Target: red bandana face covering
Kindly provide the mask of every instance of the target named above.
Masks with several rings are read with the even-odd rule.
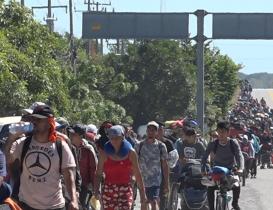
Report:
[[[57,133],[55,129],[56,127],[54,117],[48,117],[48,122],[50,126],[49,137],[50,142],[55,142],[57,139]]]

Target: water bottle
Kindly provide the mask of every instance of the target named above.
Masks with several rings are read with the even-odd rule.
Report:
[[[15,123],[10,125],[9,127],[9,131],[11,134],[15,134],[19,132],[25,133],[29,133],[33,131],[33,124],[28,122],[23,122],[25,123]]]
[[[90,200],[90,204],[93,209],[96,210],[100,210],[101,209],[101,205],[99,200],[96,199],[94,195],[93,195]]]

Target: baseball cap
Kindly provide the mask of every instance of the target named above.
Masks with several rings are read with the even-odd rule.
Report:
[[[80,123],[76,124],[68,128],[68,132],[73,133],[79,134],[80,135],[84,135],[86,131],[86,126],[82,124],[78,124]]]
[[[32,114],[30,115],[33,117],[39,118],[43,118],[54,117],[54,114],[50,107],[47,105],[39,105],[35,107]]]
[[[107,134],[109,138],[113,138],[118,136],[122,136],[123,138],[124,134],[124,129],[123,127],[119,125],[114,125],[116,126],[113,126],[107,130]]]
[[[61,129],[65,128],[69,126],[69,123],[66,119],[62,117],[59,117],[55,119],[56,124],[56,128],[59,129]]]
[[[32,114],[34,109],[38,106],[43,105],[47,105],[45,103],[41,102],[34,102],[30,107],[22,110],[24,114]]]
[[[154,121],[150,121],[149,123],[148,121],[147,127],[152,126],[156,127],[157,130],[159,128],[159,124],[158,123]]]
[[[90,139],[94,139],[96,137],[98,129],[97,128],[94,124],[90,124],[86,126],[86,137],[88,137]]]
[[[86,133],[92,133],[97,134],[98,129],[97,129],[96,125],[92,124],[90,124],[86,126]]]
[[[249,141],[248,140],[248,136],[247,135],[243,135],[243,140]]]

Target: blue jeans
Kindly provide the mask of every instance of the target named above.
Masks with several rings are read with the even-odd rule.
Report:
[[[10,197],[12,192],[12,190],[10,186],[10,185],[5,182],[4,181],[0,187],[0,204],[2,204],[6,198]]]

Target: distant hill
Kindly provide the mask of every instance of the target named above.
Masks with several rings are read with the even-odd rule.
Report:
[[[240,79],[247,79],[251,84],[253,88],[265,88],[265,89],[269,88],[273,88],[273,74],[265,73],[257,73],[248,75],[243,73],[240,73],[239,71],[238,75]]]

